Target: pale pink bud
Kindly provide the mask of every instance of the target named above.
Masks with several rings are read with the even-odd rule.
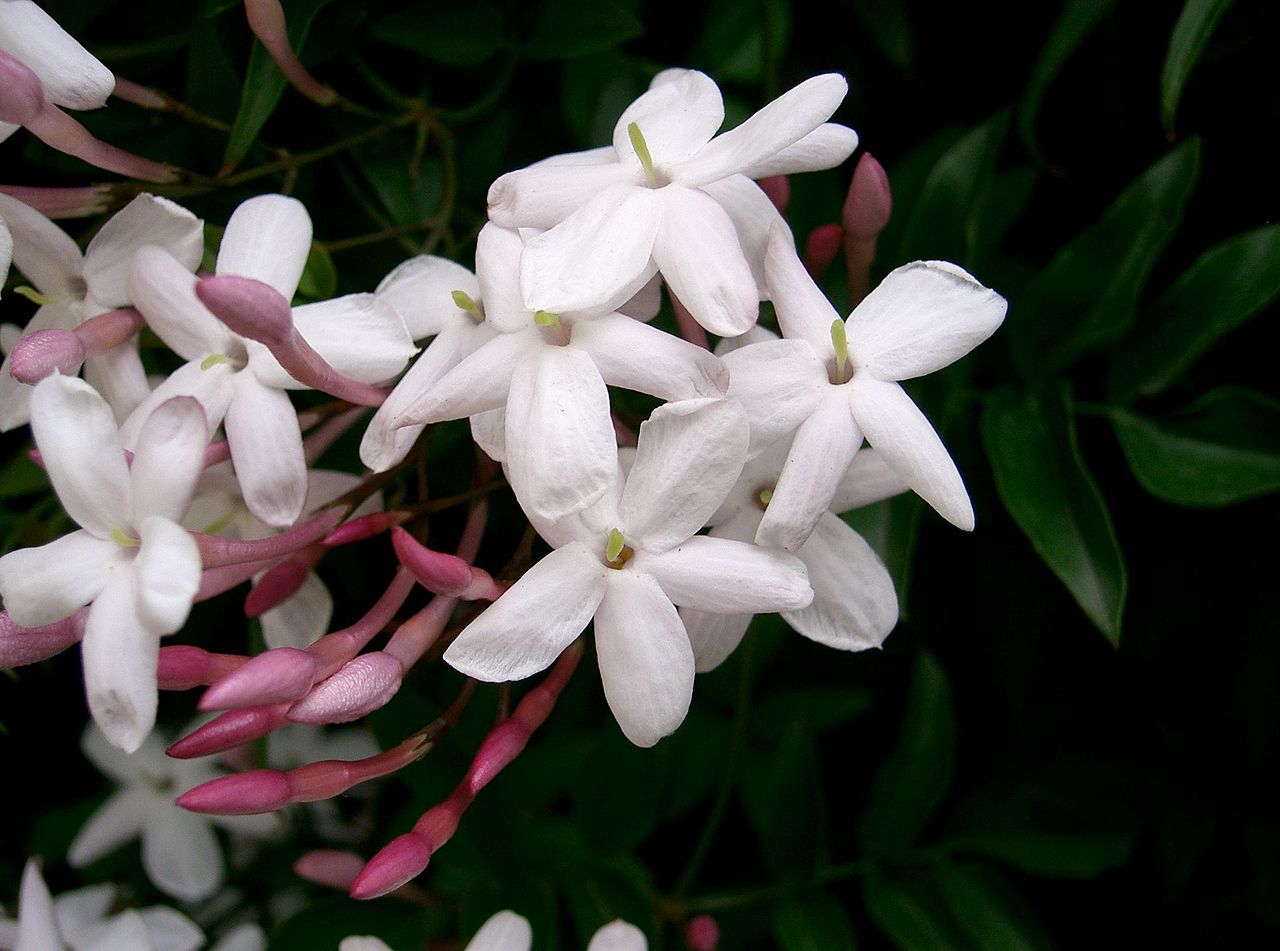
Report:
[[[292,558],[266,572],[246,597],[244,608],[245,615],[250,618],[256,618],[292,597],[301,587],[312,570],[312,561],[305,559]]]
[[[318,665],[316,659],[308,652],[290,647],[281,647],[265,651],[212,685],[199,700],[198,709],[203,711],[232,709],[295,701],[305,695],[315,681]]]
[[[0,611],[0,669],[7,669],[39,662],[57,654],[83,639],[88,610],[87,606],[60,621],[34,628],[26,628],[14,623],[5,611]]]
[[[806,239],[803,258],[806,269],[815,280],[822,276],[840,251],[844,236],[842,227],[837,224],[826,224],[814,228]]]
[[[384,705],[398,692],[405,670],[400,661],[391,655],[380,651],[361,655],[349,661],[335,674],[313,687],[307,695],[289,708],[288,716],[291,721],[312,724],[343,723],[353,721]]]
[[[78,373],[86,355],[82,343],[74,333],[60,329],[46,329],[35,331],[21,338],[12,350],[10,361],[10,374],[21,383],[34,385],[54,372],[73,377]]]
[[[220,654],[212,653],[198,647],[189,645],[169,645],[160,648],[157,669],[157,679],[160,690],[183,690],[212,683],[247,663],[250,659],[240,655]]]
[[[363,868],[352,884],[349,893],[352,898],[366,900],[382,896],[405,884],[422,872],[428,866],[433,850],[432,844],[424,835],[412,830],[394,839],[380,850]]]
[[[472,794],[477,793],[508,765],[516,759],[526,746],[531,735],[529,729],[513,717],[495,726],[485,738],[477,752],[467,776],[466,781]]]
[[[306,97],[323,106],[328,106],[337,101],[338,96],[332,89],[316,80],[297,58],[290,45],[284,11],[279,0],[245,0],[246,17],[252,30],[291,85]]]
[[[290,803],[291,785],[284,773],[274,770],[251,770],[217,778],[202,784],[180,795],[176,800],[177,805],[190,811],[218,815],[245,815],[273,811]]]
[[[195,758],[220,753],[246,742],[260,738],[288,722],[286,715],[288,704],[275,704],[230,711],[221,715],[172,744],[166,751],[167,755],[181,759]]]
[[[882,166],[868,153],[864,153],[855,168],[843,210],[842,218],[845,231],[844,247],[849,276],[850,304],[856,306],[870,291],[871,268],[875,258],[877,238],[889,221],[892,208],[891,192],[887,176]]]
[[[348,890],[359,874],[365,863],[364,859],[354,852],[329,849],[317,849],[306,853],[294,863],[293,870],[299,877],[317,884],[344,891]]]
[[[47,187],[0,184],[0,191],[20,201],[51,219],[81,218],[100,214],[110,206],[112,186],[104,185],[77,187]]]
[[[687,923],[685,930],[685,940],[690,951],[716,951],[720,937],[719,926],[713,917],[704,914],[696,916]]]
[[[776,175],[760,179],[757,183],[780,213],[785,214],[790,200],[789,178],[785,175]]]
[[[88,355],[99,354],[113,349],[131,340],[144,326],[145,322],[140,313],[131,307],[102,313],[90,318],[78,326],[73,332]]]
[[[486,572],[475,568],[460,557],[426,548],[401,527],[392,529],[393,546],[402,565],[411,572],[421,585],[436,594],[468,600],[496,600],[506,586],[496,581]]]

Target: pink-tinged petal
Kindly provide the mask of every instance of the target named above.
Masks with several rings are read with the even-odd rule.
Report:
[[[742,404],[750,425],[750,455],[757,455],[779,440],[789,437],[816,408],[828,386],[826,367],[810,345],[804,340],[776,340],[757,343],[728,352],[722,357],[731,374],[730,397]]]
[[[105,585],[111,568],[125,559],[122,548],[111,541],[100,539],[85,531],[78,531],[39,547],[16,550],[0,557],[0,595],[13,622],[24,627],[39,627],[65,618],[97,597]]]
[[[81,526],[101,538],[109,538],[113,529],[127,525],[132,510],[128,468],[115,418],[109,406],[89,384],[80,379],[55,374],[44,379],[34,388],[31,399],[32,431],[54,489],[68,514]]]
[[[38,859],[29,859],[24,868],[20,889],[17,926],[14,947],[16,951],[58,951],[63,945],[54,913],[53,900],[40,873]]]
[[[146,630],[157,636],[172,634],[185,623],[201,580],[201,566],[198,546],[186,530],[168,519],[152,515],[139,524],[141,545],[133,563],[136,586],[138,620]]]
[[[523,292],[520,285],[520,258],[525,246],[518,232],[489,223],[484,226],[477,237],[476,260],[476,273],[485,321],[501,332],[510,333],[522,330],[531,325],[533,315],[525,306]]]
[[[100,393],[111,407],[116,418],[122,422],[150,395],[151,389],[139,354],[137,338],[102,352],[87,355],[83,367],[83,378]]]
[[[963,530],[970,531],[974,529],[974,514],[963,480],[941,440],[926,417],[899,384],[866,378],[859,374],[849,384],[851,405],[854,418],[868,441],[907,484],[946,519]]]
[[[908,491],[909,487],[876,450],[864,447],[858,452],[837,489],[830,506],[830,511],[837,514],[885,500]]]
[[[136,447],[143,426],[153,412],[172,398],[193,397],[203,409],[208,427],[211,432],[222,422],[236,388],[236,381],[241,375],[229,363],[221,362],[206,366],[198,362],[191,362],[179,368],[164,381],[141,403],[135,408],[120,427],[122,443],[128,448]]]
[[[847,393],[834,387],[823,399],[814,412],[798,429],[763,517],[756,538],[757,544],[778,547],[794,552],[804,544],[821,514],[827,511],[837,488],[853,461],[862,443],[862,435],[851,414]]]
[[[184,208],[168,199],[144,193],[138,196],[108,221],[89,243],[84,256],[83,275],[93,299],[105,308],[125,307],[132,303],[129,286],[132,257],[139,248],[149,245],[163,247],[186,271],[194,272],[200,262],[203,250],[203,229],[201,220]]]
[[[755,181],[743,175],[733,175],[702,187],[701,191],[713,198],[724,209],[733,224],[740,246],[757,285],[757,295],[760,300],[771,299],[764,268],[765,253],[771,233],[778,227],[790,235],[789,229],[778,209],[765,192]]]
[[[613,147],[621,162],[630,169],[637,170],[641,166],[630,141],[629,128],[633,122],[639,127],[656,168],[661,171],[694,155],[710,141],[724,121],[724,107],[719,88],[706,74],[693,70],[683,70],[678,73],[670,73],[627,107],[616,123],[613,134]]]
[[[521,259],[521,281],[527,310],[560,313],[593,310],[610,311],[631,298],[648,281],[656,269],[651,260],[665,205],[657,191],[629,184],[616,184],[598,193],[560,224],[527,240]]]
[[[765,260],[765,270],[772,299],[783,336],[789,339],[804,339],[825,363],[833,363],[835,358],[831,333],[832,323],[841,318],[810,276],[796,251],[790,232],[779,229],[771,234]]]
[[[30,418],[29,411],[31,387],[20,382],[12,376],[12,348],[10,348],[0,366],[0,432],[6,432],[18,426],[27,424]],[[20,335],[25,336],[43,330],[73,330],[79,322],[82,312],[82,304],[78,301],[63,301],[39,307]]]
[[[68,850],[67,861],[73,868],[81,868],[110,853],[120,846],[136,838],[140,833],[148,814],[148,802],[134,790],[126,788],[114,794],[90,817],[74,838]],[[125,778],[131,781],[135,778],[131,775]]]
[[[145,629],[137,615],[137,596],[134,573],[129,567],[121,566],[114,569],[89,612],[81,651],[90,712],[109,742],[126,752],[135,752],[154,726],[157,701],[157,672],[159,637]]]
[[[234,376],[235,390],[225,417],[224,426],[236,473],[246,505],[255,516],[272,527],[284,528],[293,524],[302,512],[307,493],[306,464],[298,421],[293,406],[284,392],[262,385],[252,374],[242,373]]]
[[[717,137],[676,170],[676,179],[684,184],[696,187],[762,165],[772,157],[811,133],[829,119],[845,96],[848,86],[844,78],[837,74],[825,74],[808,79],[765,106],[737,127]]]
[[[0,192],[0,216],[4,219],[13,239],[12,262],[41,294],[53,297],[72,296],[78,299],[83,298],[82,271],[82,255],[74,240],[48,218],[16,199]]]
[[[695,672],[706,673],[719,667],[741,643],[755,614],[724,614],[707,612],[681,606],[679,613],[686,628],[695,658]]]
[[[796,630],[809,639],[840,650],[857,651],[879,646],[898,622],[898,604],[892,579],[881,560],[860,535],[832,513],[823,513],[809,539],[797,554],[807,567],[814,594],[813,603],[801,609],[784,612],[783,617]]]
[[[302,203],[293,198],[276,194],[251,197],[236,208],[228,222],[221,243],[216,266],[217,273],[255,278],[271,285],[288,300],[292,299],[310,251],[312,228],[310,217]]]
[[[441,333],[463,321],[472,322],[471,315],[459,308],[453,298],[452,292],[459,289],[474,299],[479,295],[479,284],[475,275],[461,265],[447,259],[431,255],[420,255],[404,262],[391,271],[377,286],[374,295],[394,308],[404,322],[415,341]]]
[[[978,282],[959,266],[941,260],[912,263],[894,270],[861,302],[848,319],[847,332],[851,361],[883,380],[906,380],[927,374],[953,363],[989,337],[1002,323],[1007,307],[1006,299]]]
[[[604,317],[577,322],[572,329],[571,345],[590,354],[606,384],[656,396],[667,401],[724,396],[729,389],[729,370],[720,359],[709,352],[669,333],[622,315],[608,315]]]
[[[546,668],[578,637],[594,614],[605,593],[607,568],[599,556],[578,541],[555,550],[536,564],[465,629],[443,655],[446,662],[464,674],[486,682],[503,682],[524,679]]]
[[[694,535],[714,513],[735,482],[746,458],[749,430],[741,407],[733,400],[703,399],[664,404],[641,425],[637,455],[624,488],[620,509],[624,532],[651,552],[664,551]]]
[[[137,525],[150,516],[160,516],[175,523],[185,516],[194,495],[196,484],[204,469],[204,450],[209,440],[209,431],[202,406],[193,397],[175,397],[158,406],[142,424],[130,472],[132,483],[133,509],[132,522]]]
[[[757,319],[759,294],[756,281],[746,260],[733,223],[724,209],[712,198],[703,192],[673,184],[657,192],[662,198],[663,210],[661,224],[652,248],[653,258],[672,291],[702,326],[720,336],[737,336],[752,327]]]
[[[637,746],[650,747],[677,729],[686,716],[691,699],[694,675],[694,659],[689,639],[674,606],[654,578],[634,570],[608,570],[607,589],[596,611],[595,626],[596,651],[606,700],[625,736]]]
[[[115,80],[113,73],[92,55],[32,0],[6,0],[0,13],[0,48],[25,64],[38,75],[50,100],[58,105],[77,110],[95,109],[103,106],[114,88]]]
[[[599,929],[592,938],[586,951],[647,951],[648,945],[643,932],[633,925],[620,919],[608,924]]]
[[[590,156],[593,160],[580,162],[546,161],[500,176],[490,187],[487,200],[489,218],[497,226],[509,228],[527,227],[544,229],[554,227],[605,189],[635,178],[634,171],[616,161],[616,156],[610,147],[608,161],[597,161],[606,149],[577,154]]]
[[[154,809],[143,829],[142,844],[144,869],[154,885],[167,894],[187,902],[200,901],[213,895],[221,884],[223,873],[221,849],[207,819],[178,808]]]
[[[477,413],[500,408],[506,403],[514,368],[530,349],[543,346],[534,331],[517,334],[499,334],[467,356],[409,403],[408,407],[391,419],[392,426],[408,426],[468,417]]]
[[[281,604],[262,614],[259,618],[262,626],[264,640],[268,648],[289,647],[304,649],[308,647],[327,631],[332,614],[333,600],[326,586],[314,573],[309,573],[296,593]]]
[[[485,922],[466,946],[465,951],[529,951],[532,945],[533,936],[531,926],[527,919],[509,910],[504,910],[495,914]]]
[[[166,250],[155,246],[143,246],[133,255],[128,290],[131,299],[151,328],[167,345],[186,360],[199,361],[211,354],[219,353],[243,359],[243,344],[204,307],[195,294],[196,276]]]
[[[679,606],[718,613],[751,614],[794,609],[808,604],[813,596],[803,563],[796,557],[776,549],[765,548],[730,539],[696,535],[676,547],[656,555],[645,554],[636,569],[650,572],[672,602]]]
[[[506,452],[510,482],[522,507],[543,519],[556,520],[585,508],[600,498],[616,476],[616,442],[611,420],[608,392],[590,355],[572,347],[543,346],[525,355],[513,372],[506,414]]]
[[[821,125],[797,141],[749,168],[743,170],[743,174],[753,179],[834,168],[848,159],[857,149],[859,138],[855,130],[839,124],[827,122]]]

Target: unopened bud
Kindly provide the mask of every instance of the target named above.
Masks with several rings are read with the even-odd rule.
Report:
[[[23,63],[7,53],[0,51],[0,121],[18,125],[25,125],[33,120],[44,108],[45,100],[43,85],[35,73]]]
[[[238,669],[213,684],[203,695],[198,705],[201,711],[221,710],[280,703],[297,700],[306,694],[315,681],[318,666],[314,657],[305,651],[290,647],[278,647],[260,654]]]
[[[59,329],[36,330],[21,338],[12,350],[10,365],[11,375],[21,383],[33,385],[54,372],[71,376],[78,374],[86,354],[83,346],[75,334],[70,331]]]
[[[198,279],[195,290],[200,300],[218,319],[234,332],[244,337],[258,341],[273,349],[288,342],[294,329],[291,304],[273,286],[256,279],[233,275],[215,275]]]

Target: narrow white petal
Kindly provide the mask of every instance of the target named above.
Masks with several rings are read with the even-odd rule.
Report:
[[[110,743],[127,752],[133,752],[140,746],[154,725],[157,701],[157,665],[159,637],[145,629],[137,616],[134,572],[126,565],[114,569],[90,610],[81,649],[90,713]]]
[[[121,439],[126,448],[136,447],[143,426],[152,413],[163,404],[176,397],[192,397],[201,405],[210,432],[214,431],[222,422],[236,388],[236,381],[242,374],[226,363],[217,363],[207,366],[193,361],[182,366],[167,378],[138,405],[120,427]]]
[[[149,814],[143,830],[143,866],[152,883],[164,893],[187,902],[199,901],[211,896],[221,883],[223,872],[221,851],[207,819],[174,806],[157,808]]]
[[[109,406],[89,384],[77,378],[55,374],[44,379],[34,388],[31,399],[32,431],[53,487],[68,514],[81,526],[101,538],[109,538],[113,528],[121,528],[128,523],[132,508],[128,468],[115,418]]]
[[[498,226],[512,228],[527,227],[544,229],[554,227],[605,189],[635,177],[634,170],[618,162],[611,148],[611,160],[605,162],[595,161],[572,164],[546,161],[501,176],[491,185],[488,194],[488,213],[491,221]]]
[[[177,631],[185,622],[200,584],[201,564],[198,547],[187,530],[165,518],[151,515],[139,524],[141,544],[133,563],[137,596],[137,616],[140,623],[155,636],[166,635]]]
[[[5,0],[0,16],[0,48],[24,64],[39,77],[49,99],[58,105],[77,110],[95,109],[104,105],[115,87],[115,76],[32,0]]]
[[[83,378],[100,393],[110,406],[117,420],[123,422],[150,394],[151,390],[138,348],[137,336],[119,346],[86,357],[83,368]]]
[[[647,941],[642,930],[631,924],[620,919],[608,924],[599,929],[592,938],[586,951],[647,951]]]
[[[838,514],[878,502],[909,491],[909,487],[876,450],[864,447],[858,452],[837,489],[830,506],[830,511]]]
[[[810,538],[797,554],[808,568],[809,579],[814,591],[813,603],[806,607],[782,614],[793,628],[809,639],[840,650],[857,651],[879,646],[898,622],[898,604],[893,582],[884,564],[861,536],[836,516],[828,512],[823,514]]]
[[[364,383],[376,384],[396,377],[417,351],[407,329],[395,309],[372,294],[352,294],[295,308],[293,312],[295,326],[307,342],[332,366],[341,374]]]
[[[219,250],[216,267],[217,273],[255,278],[272,286],[288,300],[292,299],[309,254],[312,235],[311,220],[303,204],[296,199],[278,194],[268,194],[250,198],[237,207],[228,221]]]
[[[953,363],[989,337],[1002,323],[1007,307],[1006,299],[978,282],[959,266],[943,261],[914,262],[894,270],[863,300],[849,317],[847,329],[851,357],[881,380],[904,380],[924,375]]]
[[[776,549],[765,548],[735,540],[708,536],[694,536],[671,550],[655,555],[645,554],[638,568],[649,571],[676,605],[717,613],[750,614],[793,609],[809,604],[813,596],[803,563],[796,557]]]
[[[560,224],[528,240],[521,258],[521,281],[527,310],[558,313],[595,310],[610,311],[631,298],[652,276],[654,269],[651,259],[665,204],[654,190],[627,184],[616,184],[599,193]]]
[[[690,642],[674,606],[653,577],[634,570],[608,570],[607,590],[596,612],[595,627],[596,650],[606,700],[625,736],[637,746],[650,747],[677,729],[686,716],[691,699],[694,674],[694,660]]]
[[[798,429],[762,520],[756,539],[759,544],[780,547],[794,552],[804,544],[821,514],[827,511],[837,489],[862,443],[862,434],[855,423],[849,407],[849,397],[843,389],[832,388],[808,419]]]
[[[789,236],[790,230],[777,208],[755,181],[743,175],[731,176],[703,186],[700,190],[718,202],[728,215],[734,227],[743,253],[757,285],[757,296],[762,300],[771,299],[764,268],[765,254],[771,233],[778,227]]]
[[[926,417],[898,384],[865,378],[859,373],[850,384],[850,402],[855,420],[869,442],[908,485],[946,519],[963,530],[970,531],[974,528],[974,513],[962,479],[945,447]]]
[[[802,340],[764,341],[734,350],[724,355],[723,360],[730,370],[731,380],[729,396],[742,404],[750,425],[750,455],[755,456],[780,440],[791,436],[800,424],[813,413],[828,385],[827,369],[810,345]]]
[[[267,524],[280,529],[294,523],[303,510],[307,491],[306,464],[297,416],[285,392],[262,385],[250,372],[235,375],[234,395],[227,410],[224,425],[232,459],[246,505],[255,516]]]
[[[747,455],[748,424],[741,408],[734,400],[703,399],[664,404],[641,425],[637,455],[625,486],[620,508],[624,532],[651,552],[663,551],[693,536],[714,513],[736,481]]]
[[[506,452],[511,486],[523,508],[551,521],[585,508],[601,497],[616,476],[616,439],[611,419],[608,392],[589,353],[570,347],[543,346],[525,354],[512,375],[506,413]]]
[[[66,859],[73,868],[83,867],[110,853],[123,844],[132,840],[139,835],[147,814],[147,802],[134,789],[122,789],[106,800],[81,828],[70,845]]]
[[[489,223],[482,228],[477,238],[476,267],[480,298],[486,323],[505,333],[517,332],[530,326],[533,316],[524,304],[524,295],[520,285],[520,258],[525,246],[518,232]]]
[[[0,432],[6,432],[30,421],[29,406],[32,387],[13,378],[11,372],[10,346],[0,367]],[[38,330],[53,329],[73,330],[79,323],[84,309],[81,301],[65,300],[39,307],[25,326],[19,332],[19,339]]]
[[[131,522],[137,524],[154,515],[176,522],[184,517],[194,495],[196,484],[204,469],[204,452],[209,440],[209,431],[204,412],[199,402],[191,397],[175,397],[158,406],[142,424],[130,472],[132,484],[133,510]]]
[[[198,299],[195,292],[196,276],[166,250],[150,245],[138,249],[132,258],[128,292],[136,308],[142,313],[151,329],[172,349],[186,360],[198,360],[215,353],[243,358],[243,343],[210,313]]]
[[[849,158],[857,148],[859,139],[855,130],[839,124],[827,122],[821,125],[797,141],[771,156],[744,170],[743,174],[752,179],[758,179],[776,175],[822,170],[836,167]]]
[[[577,638],[595,613],[605,592],[607,568],[599,556],[577,541],[551,552],[534,566],[465,629],[443,655],[446,662],[464,674],[486,682],[502,682],[524,679],[546,668]]]
[[[529,350],[544,346],[535,331],[517,334],[499,334],[465,357],[411,400],[406,408],[391,418],[391,426],[422,425],[428,423],[468,417],[477,413],[500,408],[506,403],[515,367]]]
[[[709,76],[696,70],[683,70],[651,88],[626,108],[616,123],[613,134],[613,148],[624,165],[635,170],[640,164],[630,141],[629,126],[634,122],[639,128],[655,166],[661,171],[694,155],[710,141],[724,121],[724,107],[719,88]]]
[[[105,308],[128,307],[132,301],[129,285],[132,258],[139,248],[149,245],[163,247],[186,271],[194,272],[200,262],[203,251],[203,228],[201,220],[186,209],[167,199],[145,193],[135,197],[128,205],[108,220],[89,243],[84,256],[83,275],[93,298]]]
[[[725,395],[729,386],[729,370],[720,359],[706,350],[678,337],[623,315],[608,315],[599,318],[577,322],[572,329],[571,345],[590,354],[606,383],[672,401]]]
[[[4,219],[13,239],[12,262],[41,294],[53,297],[71,296],[78,300],[84,297],[84,287],[82,279],[82,255],[74,240],[52,221],[34,209],[5,194],[0,193],[0,216]]]
[[[697,673],[706,673],[719,667],[741,643],[755,614],[724,614],[707,612],[681,606],[679,613],[686,628],[695,658],[695,669]]]
[[[847,93],[847,82],[839,74],[825,74],[808,79],[768,104],[735,128],[715,138],[677,170],[677,180],[692,186],[702,185],[760,165],[786,148],[811,133],[829,119]]]
[[[475,299],[479,293],[479,286],[475,275],[461,265],[447,259],[431,255],[420,255],[404,262],[391,271],[379,284],[375,291],[376,296],[392,306],[404,322],[414,341],[438,334],[462,321],[470,322],[473,318],[457,306],[452,297],[452,291],[460,290]]]
[[[15,951],[59,951],[63,946],[54,914],[52,898],[40,873],[38,861],[30,858],[24,868],[20,888],[17,931]]]
[[[95,599],[103,589],[112,566],[123,562],[122,549],[113,542],[98,538],[86,531],[78,531],[36,548],[19,549],[0,557],[0,596],[11,619],[22,627],[38,627],[63,619]]]
[[[765,269],[771,296],[783,336],[789,339],[802,339],[808,342],[825,363],[834,363],[835,356],[831,333],[832,324],[840,318],[823,293],[812,280],[797,254],[789,231],[777,228],[770,237],[765,259]]]
[[[268,648],[287,647],[305,649],[327,632],[333,609],[333,600],[325,584],[313,573],[309,573],[296,593],[279,605],[267,611],[260,616],[264,640]]]
[[[509,910],[505,910],[497,913],[486,921],[467,945],[464,951],[527,951],[532,945],[532,929],[527,919]]]
[[[720,336],[736,336],[748,330],[756,322],[759,297],[757,283],[747,262],[733,222],[717,201],[701,191],[673,184],[659,190],[663,205],[662,221],[652,251],[655,262],[673,292],[702,326]]]
[[[147,907],[136,912],[143,920],[154,951],[195,951],[204,945],[204,934],[190,919],[173,909],[163,906]]]

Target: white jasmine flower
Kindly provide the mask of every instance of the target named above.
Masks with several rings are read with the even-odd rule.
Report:
[[[489,918],[466,946],[464,951],[528,951],[532,947],[533,935],[528,920],[512,911],[503,910]],[[641,931],[633,925],[619,919],[599,929],[591,939],[586,951],[647,951],[647,941]],[[344,939],[339,946],[339,951],[391,951],[388,945],[374,936],[353,936]]]

